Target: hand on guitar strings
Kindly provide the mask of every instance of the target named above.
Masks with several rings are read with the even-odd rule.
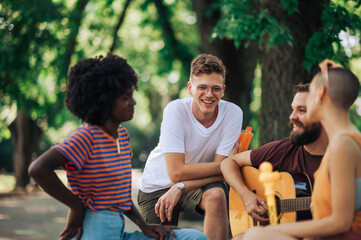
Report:
[[[268,207],[267,209],[267,204],[264,199],[263,199],[257,195],[252,192],[250,192],[250,194],[242,198],[245,200],[243,202],[245,206],[245,208],[248,214],[249,215],[254,219],[258,221],[268,221],[267,213]]]

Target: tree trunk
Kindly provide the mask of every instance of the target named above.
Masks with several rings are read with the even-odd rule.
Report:
[[[215,10],[210,15],[210,6],[217,1],[193,0],[193,6],[197,15],[199,29],[201,37],[202,47],[202,52],[215,55],[223,61],[227,69],[225,99],[238,105],[242,108],[244,116],[243,121],[243,128],[249,124],[250,116],[250,108],[252,85],[254,75],[254,71],[257,64],[257,47],[253,44],[247,48],[241,47],[238,50],[234,45],[233,40],[222,40],[216,39],[210,42],[210,38],[214,28],[220,16],[220,12]]]
[[[28,168],[32,160],[33,156],[36,157],[33,153],[37,154],[39,142],[41,135],[41,130],[37,127],[35,122],[30,118],[29,114],[18,111],[17,118],[13,121],[9,127],[11,132],[11,138],[13,146],[14,168],[14,174],[16,183],[15,188],[24,188],[29,182],[30,178],[28,174]]]
[[[299,2],[299,12],[288,15],[286,11],[282,9],[279,1],[269,0],[261,2],[261,8],[267,8],[270,15],[274,17],[281,23],[285,23],[291,31],[293,42],[293,47],[285,44],[280,46],[267,49],[266,36],[260,48],[260,62],[262,70],[262,95],[260,117],[260,144],[283,138],[289,135],[290,129],[288,126],[291,110],[290,106],[293,96],[292,89],[294,85],[311,81],[312,77],[310,73],[306,71],[304,67],[305,55],[305,48],[310,37],[322,27],[321,17],[324,1],[303,0]]]

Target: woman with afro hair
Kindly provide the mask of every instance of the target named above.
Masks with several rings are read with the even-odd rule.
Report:
[[[128,132],[121,123],[132,119],[136,102],[133,98],[133,92],[137,87],[137,74],[124,58],[109,54],[105,57],[100,56],[93,58],[81,60],[70,69],[68,77],[68,84],[66,96],[66,105],[69,111],[84,123],[62,142],[53,146],[32,163],[29,169],[29,174],[48,194],[69,207],[67,222],[65,228],[60,235],[60,239],[165,239],[171,238],[184,239],[207,239],[204,234],[198,231],[189,229],[177,229],[177,227],[156,225],[146,223],[134,205],[131,196],[131,160],[132,154]],[[142,232],[124,233],[124,215],[139,226]],[[53,170],[59,167],[65,168],[67,174],[68,188],[60,181]]]

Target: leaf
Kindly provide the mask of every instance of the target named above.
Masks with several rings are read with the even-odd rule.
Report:
[[[296,12],[299,12],[298,5],[298,0],[281,0],[281,4],[283,8],[283,9],[287,10],[288,15],[290,15]]]

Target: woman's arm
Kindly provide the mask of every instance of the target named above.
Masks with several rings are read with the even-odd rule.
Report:
[[[355,175],[356,159],[359,158],[354,144],[349,143],[351,140],[344,137],[340,137],[329,146],[329,151],[328,170],[331,183],[331,197],[332,213],[330,216],[317,220],[313,220],[281,225],[271,226],[269,228],[280,231],[294,237],[306,237],[329,236],[345,233],[350,230],[354,214],[355,190]]]
[[[84,207],[82,201],[67,188],[60,180],[54,171],[57,168],[63,166],[68,161],[61,153],[56,150],[52,148],[47,151],[31,164],[29,168],[29,174],[48,194],[69,207],[70,209],[66,226],[62,233],[60,235],[62,239],[68,239],[76,235],[79,240],[82,233],[82,223],[84,215]]]
[[[63,184],[54,171],[55,169],[63,166],[68,161],[61,153],[56,150],[52,148],[47,151],[43,154],[30,165],[29,170],[29,175],[50,195],[59,201],[71,208],[75,203],[81,203],[80,199],[76,196]]]

